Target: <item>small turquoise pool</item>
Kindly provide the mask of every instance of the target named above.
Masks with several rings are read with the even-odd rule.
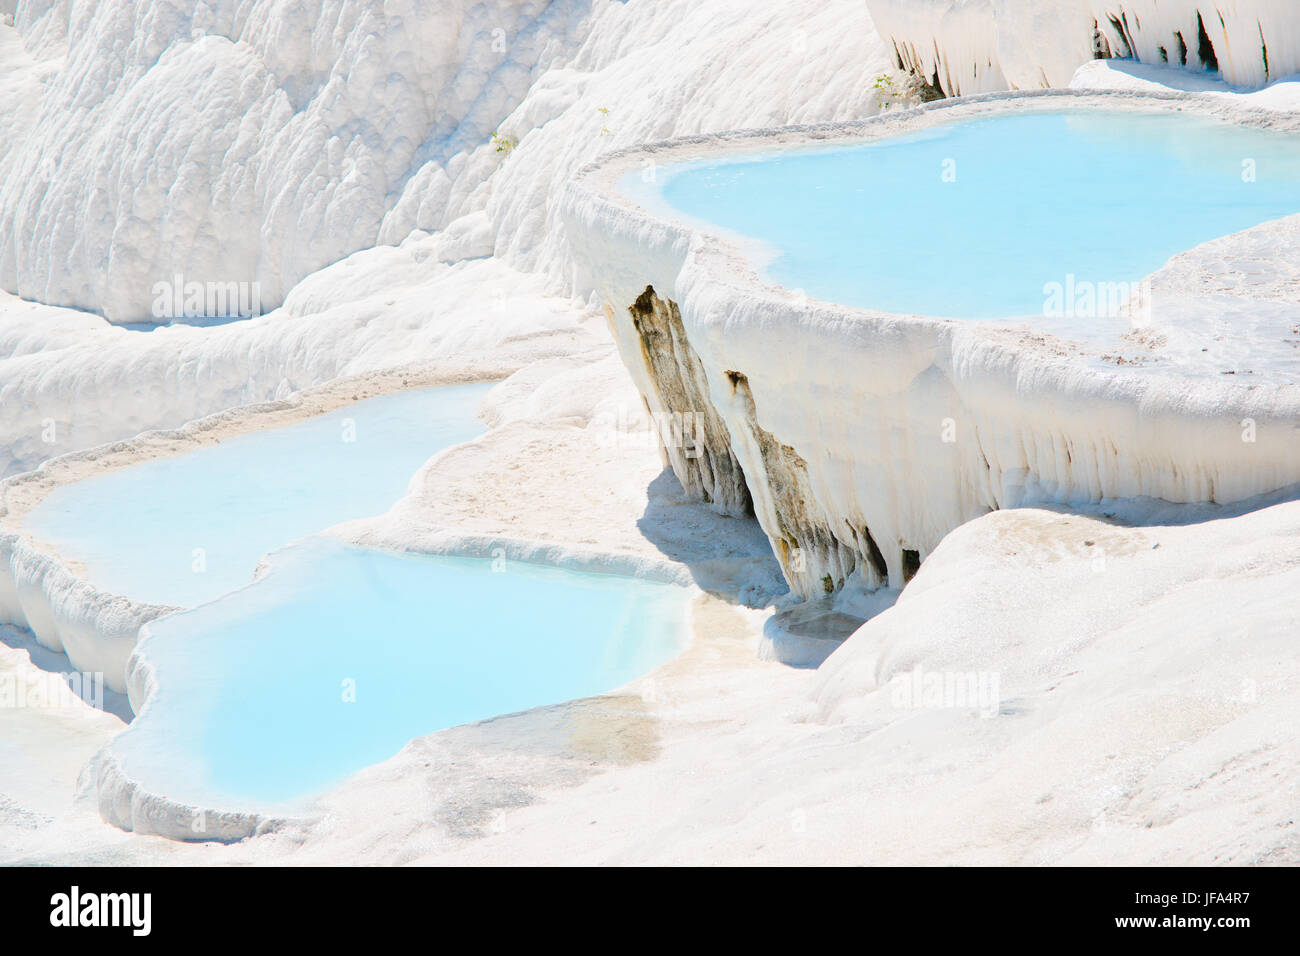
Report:
[[[607,692],[666,663],[683,648],[687,592],[680,587],[609,575],[579,573],[513,562],[408,556],[358,549],[318,536],[275,554],[272,571],[255,583],[205,606],[165,617],[149,625],[140,647],[158,677],[155,697],[113,746],[126,772],[147,790],[190,805],[261,810],[288,807],[393,754],[414,737],[465,722]]]
[[[436,452],[480,435],[485,429],[474,413],[490,384],[407,391],[369,399],[288,426],[246,434],[173,458],[150,461],[60,487],[25,517],[25,528],[34,536],[53,545],[64,558],[82,562],[88,578],[100,588],[144,602],[193,607],[249,583],[259,560],[268,552],[343,521],[384,513],[403,495],[413,474]]]
[[[661,170],[653,194],[631,173],[619,186],[628,195],[758,242],[767,253],[766,274],[775,283],[828,301],[892,312],[970,319],[1032,317],[1049,308],[1050,291],[1113,283],[1137,284],[1173,256],[1202,242],[1300,211],[1300,137],[1174,113],[1078,112],[1012,115],[933,127],[914,134],[849,147],[813,148],[714,162],[684,163]]]

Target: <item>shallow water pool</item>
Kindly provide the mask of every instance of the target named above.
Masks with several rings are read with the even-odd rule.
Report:
[[[933,127],[917,133],[849,147],[811,148],[723,161],[678,164],[658,171],[655,186],[645,186],[638,171],[623,179],[620,190],[654,208],[666,208],[760,243],[769,280],[814,297],[859,307],[967,319],[1029,317],[1053,313],[1065,297],[1065,313],[1109,284],[1137,284],[1173,256],[1202,242],[1300,211],[1300,137],[1173,113],[1076,111],[1005,116]]]
[[[174,458],[153,460],[60,487],[25,517],[25,530],[54,546],[63,558],[83,563],[88,579],[102,589],[144,602],[192,607],[249,583],[259,560],[269,551],[346,520],[383,513],[403,495],[413,474],[437,451],[480,435],[486,428],[475,418],[476,406],[492,385],[484,384],[407,391],[369,399],[290,425],[237,436]]]
[[[392,756],[412,737],[462,723],[609,691],[669,661],[683,646],[686,591],[680,587],[609,575],[572,572],[515,562],[397,555],[355,548],[318,536],[275,554],[271,571],[257,582],[208,605],[155,620],[145,631],[139,649],[154,669],[158,688],[147,707],[113,745],[126,773],[148,790],[178,802],[210,807],[261,810],[287,807],[342,780],[352,772]]]

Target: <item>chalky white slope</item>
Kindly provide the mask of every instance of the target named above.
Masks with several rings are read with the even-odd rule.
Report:
[[[193,281],[258,282],[266,307],[274,307],[303,276],[377,241],[382,219],[417,170],[425,177],[420,217],[425,228],[442,227],[474,205],[466,191],[452,195],[446,169],[476,164],[479,180],[493,159],[481,149],[501,118],[519,104],[542,69],[581,40],[588,5],[575,0],[412,0],[378,5],[362,0],[332,0],[290,7],[276,0],[208,0],[191,9],[144,0],[22,0],[14,20],[28,54],[39,63],[59,62],[42,86],[39,117],[0,167],[0,286],[29,299],[97,311],[116,322],[149,320],[153,285],[178,273]]]

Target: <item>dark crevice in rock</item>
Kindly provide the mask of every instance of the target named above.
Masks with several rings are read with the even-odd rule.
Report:
[[[937,84],[937,72],[934,82],[928,82],[922,77],[916,74],[915,79],[916,92],[922,103],[937,101],[946,98],[945,91]]]
[[[1094,59],[1107,59],[1111,58],[1111,48],[1108,40],[1100,28],[1099,22],[1094,18],[1092,45]]]
[[[867,557],[878,579],[882,582],[888,582],[888,569],[886,561],[877,543],[868,528],[863,526],[863,536],[868,550]]]
[[[1112,49],[1112,58],[1129,59],[1134,58],[1129,44],[1127,38],[1123,34],[1122,29],[1120,29],[1116,38],[1117,43]],[[1118,29],[1119,25],[1117,21],[1112,18],[1112,22]],[[1123,44],[1122,48],[1118,45]]]
[[[930,102],[946,98],[957,94],[950,79],[945,83],[940,74],[943,62],[942,53],[935,40],[935,68],[929,76],[923,72],[921,59],[912,45],[905,43],[901,44],[895,39],[891,39],[896,67],[909,74],[908,83],[908,91],[923,102]]]
[[[903,567],[904,581],[909,583],[919,570],[921,563],[921,559],[919,551],[910,549],[903,549],[902,553],[903,559]]]
[[[938,70],[936,65],[936,70],[930,79],[926,79],[918,74],[918,80],[922,87],[938,91],[939,95],[935,98],[944,98],[944,88],[940,80]]]
[[[1219,72],[1220,66],[1216,52],[1204,24],[1202,15],[1198,11],[1198,56],[1204,68],[1215,73]]]

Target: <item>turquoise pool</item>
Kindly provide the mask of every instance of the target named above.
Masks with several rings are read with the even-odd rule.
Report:
[[[437,451],[474,438],[485,430],[474,413],[490,384],[407,391],[369,399],[290,425],[234,437],[174,458],[150,461],[60,487],[25,517],[26,530],[54,546],[62,557],[83,563],[89,580],[104,590],[144,602],[193,607],[247,584],[263,554],[343,521],[383,513],[403,495],[413,474]]]
[[[609,575],[579,573],[513,562],[406,556],[353,548],[318,536],[276,554],[271,571],[254,584],[202,607],[168,616],[149,625],[139,647],[156,672],[157,690],[149,704],[112,746],[128,775],[149,791],[194,806],[264,810],[290,807],[366,766],[393,756],[409,739],[452,725],[610,691],[670,660],[682,649],[687,592],[680,587]]]
[[[768,260],[762,264],[772,282],[825,300],[894,312],[972,319],[1038,316],[1049,306],[1049,288],[1139,282],[1173,256],[1199,243],[1300,211],[1300,137],[1175,113],[1077,111],[1012,115],[933,127],[914,134],[846,147],[815,147],[750,157],[679,164],[661,170],[650,188],[633,172],[619,186],[625,194],[761,243]]]

